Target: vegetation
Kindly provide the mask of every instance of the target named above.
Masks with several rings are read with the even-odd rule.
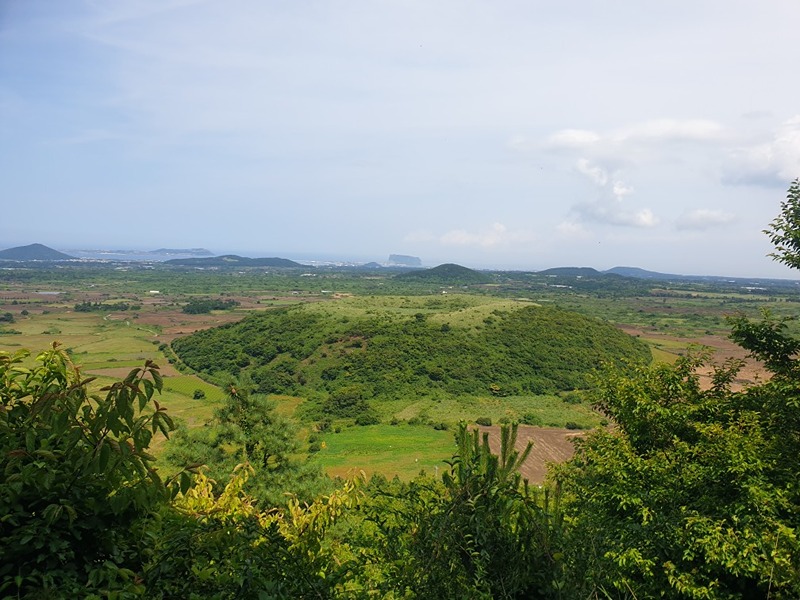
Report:
[[[487,394],[497,395],[536,394],[586,387],[588,373],[605,363],[649,360],[649,351],[642,343],[603,323],[555,308],[517,304],[506,310],[495,310],[476,325],[458,315],[460,308],[442,315],[417,313],[411,316],[358,314],[354,317],[334,318],[306,305],[251,315],[238,323],[199,332],[173,341],[172,347],[185,364],[210,376],[248,372],[259,392],[323,397],[319,411],[330,416],[354,418],[368,410],[367,400],[428,397],[434,394],[452,395]]]
[[[158,332],[89,312],[73,314],[74,301],[107,302],[99,289],[78,298],[20,296],[29,314],[11,313],[25,341],[42,339],[41,329],[63,329],[75,346],[51,348],[33,359],[24,351],[0,351],[0,595],[23,598],[543,598],[793,599],[800,596],[800,471],[800,339],[792,320],[797,304],[777,288],[749,293],[726,288],[650,287],[646,297],[620,299],[625,283],[586,283],[583,275],[561,299],[580,303],[584,312],[644,323],[664,318],[653,327],[697,331],[724,326],[713,311],[688,318],[699,309],[725,302],[725,309],[771,307],[758,318],[743,312],[728,316],[732,339],[766,367],[768,378],[741,385],[741,360],[712,365],[707,353],[685,353],[671,362],[629,364],[605,370],[592,381],[565,368],[570,356],[586,365],[599,364],[595,352],[614,330],[566,310],[474,296],[421,295],[428,281],[411,292],[263,311],[238,323],[180,340],[213,340],[222,351],[211,358],[181,354],[214,376],[229,376],[222,389],[184,374],[166,378],[150,357],[165,351]],[[577,454],[543,488],[529,486],[517,472],[530,448],[515,448],[516,426],[502,426],[499,454],[491,453],[488,437],[463,423],[456,427],[452,459],[439,470],[407,479],[323,480],[314,462],[350,452],[391,432],[414,432],[419,446],[442,442],[444,413],[500,423],[510,409],[532,423],[541,417],[527,397],[504,394],[532,390],[538,375],[553,389],[581,387],[614,427],[593,429],[578,444]],[[794,182],[774,228],[777,260],[793,265],[800,198]],[[375,417],[382,405],[396,406],[429,393],[426,409],[383,424],[338,430],[333,420]],[[163,393],[180,407],[191,406],[194,424],[181,432],[155,395]],[[461,394],[461,376],[448,352],[482,375],[470,381],[485,391],[479,398]],[[314,431],[298,431],[281,411],[298,404],[317,420]],[[268,398],[257,390],[264,383],[307,392],[312,401]],[[173,305],[162,326],[172,325],[186,299],[177,295],[158,304],[147,297],[150,314]],[[567,410],[581,408],[583,392],[551,397]],[[518,279],[497,283],[506,293],[536,295]],[[84,376],[71,360],[88,356],[101,379]],[[174,464],[157,465],[152,449],[168,434],[174,439],[161,449]],[[141,357],[145,365],[120,378],[107,373]],[[632,340],[630,350],[611,359],[646,357]],[[38,282],[46,271],[23,271],[17,279]],[[555,349],[554,358],[537,354],[543,337]],[[516,372],[524,355],[538,370]],[[112,272],[104,284],[131,287]],[[391,360],[410,369],[388,370]],[[236,279],[245,288],[258,280]]]
[[[231,299],[209,298],[197,298],[189,301],[181,310],[187,314],[200,314],[209,313],[214,310],[226,310],[231,309],[239,305],[238,301]]]
[[[463,286],[492,283],[493,278],[484,273],[479,272],[456,264],[443,264],[433,268],[410,271],[393,276],[396,280],[407,281],[416,281],[432,283],[437,283],[452,286],[458,285]]]
[[[238,267],[261,267],[284,268],[302,268],[301,264],[288,259],[278,258],[251,258],[234,255],[223,255],[225,256],[209,257],[179,258],[167,260],[166,264],[178,266],[201,268]]]
[[[633,598],[664,596],[676,598],[793,598],[800,594],[800,548],[796,533],[800,520],[800,494],[795,456],[800,447],[800,407],[795,400],[798,384],[775,373],[771,382],[736,393],[730,388],[740,365],[734,362],[714,369],[713,387],[702,390],[697,372],[704,364],[703,357],[686,357],[673,366],[661,365],[640,370],[634,377],[609,375],[597,383],[596,402],[619,425],[619,432],[596,430],[580,442],[577,457],[560,469],[557,478],[565,495],[563,505],[571,526],[566,530],[569,567],[587,575],[579,590],[581,597],[610,594]],[[755,326],[741,321],[734,326],[737,333]]]
[[[116,311],[141,310],[141,305],[133,305],[126,302],[116,302],[112,304],[106,304],[98,302],[90,302],[86,301],[75,304],[74,309],[77,312],[89,312]]]
[[[3,596],[85,597],[87,590],[115,589],[133,594],[143,591],[135,576],[141,570],[143,557],[139,546],[143,521],[180,488],[163,481],[153,467],[154,458],[146,451],[156,431],[167,435],[175,426],[163,407],[154,401],[154,410],[143,412],[161,386],[161,377],[152,362],[132,371],[127,378],[104,389],[106,396],[90,395],[87,390],[88,381],[71,364],[66,354],[55,346],[37,357],[38,365],[31,370],[20,366],[27,353],[0,353],[0,465],[3,474],[0,490],[0,585]],[[184,490],[188,488],[189,478],[183,477]]]
[[[769,255],[779,262],[796,269],[800,269],[800,178],[793,180],[788,190],[786,199],[781,205],[781,212],[764,232],[769,236],[772,243],[775,247],[775,252]]]
[[[275,404],[263,396],[251,393],[249,382],[243,377],[236,381],[231,380],[225,385],[226,399],[203,428],[179,430],[173,443],[169,445],[165,458],[174,465],[203,464],[207,467],[206,473],[215,483],[215,489],[219,491],[228,483],[238,464],[249,463],[253,468],[245,489],[261,507],[275,506],[282,503],[285,494],[291,492],[304,501],[310,501],[328,487],[319,469],[293,459],[299,448],[295,426],[275,413]]]

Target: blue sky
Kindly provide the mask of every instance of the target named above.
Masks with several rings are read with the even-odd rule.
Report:
[[[539,269],[567,265],[609,268],[620,264],[690,274],[797,277],[765,256],[771,249],[762,231],[777,214],[790,181],[800,175],[800,44],[796,43],[800,5],[797,1],[593,1],[349,0],[345,1],[209,0],[0,0],[0,248],[38,242],[60,249],[193,247],[252,255],[385,261],[390,253],[417,255],[428,265],[451,261],[474,267]]]

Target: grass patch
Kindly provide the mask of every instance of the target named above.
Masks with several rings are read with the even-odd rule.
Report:
[[[389,421],[393,418],[403,421],[417,419],[430,424],[445,423],[454,428],[459,421],[474,422],[477,417],[482,416],[491,418],[493,423],[520,422],[524,415],[534,415],[543,426],[563,428],[569,422],[577,423],[583,428],[592,428],[599,425],[602,417],[586,403],[573,404],[564,401],[562,397],[554,395],[535,396],[483,397],[470,397],[418,400],[409,404],[408,401],[399,401],[376,403],[372,404],[381,414],[382,420]]]
[[[651,350],[653,357],[653,362],[657,364],[660,363],[673,364],[679,357],[679,355],[672,352],[661,349],[656,347],[652,347]]]
[[[407,481],[423,470],[430,474],[447,467],[443,461],[450,458],[455,450],[453,431],[439,431],[423,426],[397,425],[375,425],[347,428],[338,433],[326,434],[323,439],[325,445],[315,458],[329,475],[346,477],[354,471],[363,471],[368,477],[378,472],[389,478],[396,476]]]

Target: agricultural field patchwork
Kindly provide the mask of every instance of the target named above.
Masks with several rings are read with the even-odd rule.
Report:
[[[223,372],[192,368],[173,351],[171,343],[190,334],[240,322],[251,315],[298,308],[330,330],[320,349],[294,361],[283,358],[255,375],[270,383],[262,390],[276,400],[276,409],[282,416],[299,422],[297,437],[302,442],[315,433],[319,422],[328,420],[340,431],[319,434],[325,446],[311,458],[333,475],[345,475],[352,468],[406,478],[436,466],[452,454],[452,432],[459,421],[474,423],[479,417],[495,425],[520,421],[531,426],[578,432],[607,424],[603,416],[594,411],[583,393],[556,390],[520,394],[519,389],[487,380],[480,390],[447,391],[446,378],[463,378],[441,358],[422,361],[399,377],[383,369],[387,360],[407,360],[403,353],[383,354],[373,363],[363,353],[384,343],[374,329],[358,334],[354,324],[394,323],[386,348],[397,348],[398,322],[418,341],[423,338],[406,327],[425,327],[432,331],[464,332],[473,339],[498,327],[506,316],[522,308],[557,307],[612,324],[648,347],[653,361],[671,363],[687,352],[710,348],[719,359],[746,357],[728,338],[726,316],[740,312],[756,317],[763,308],[780,317],[794,316],[797,306],[792,292],[763,294],[655,287],[645,294],[638,285],[633,293],[607,295],[554,286],[497,285],[469,288],[413,283],[401,285],[387,278],[325,273],[310,277],[300,274],[163,273],[133,269],[121,272],[94,269],[67,277],[61,272],[4,276],[0,281],[0,314],[11,314],[11,321],[0,321],[0,350],[12,352],[25,347],[35,353],[58,341],[98,389],[151,360],[160,366],[165,386],[159,401],[189,429],[207,424],[226,395],[220,385]],[[233,308],[189,315],[181,310],[191,299],[222,298]],[[341,414],[326,412],[325,398],[338,389],[353,395]],[[318,381],[317,388],[281,384],[281,372]],[[740,375],[741,386],[758,380],[764,373],[752,360]],[[357,415],[346,407],[351,400],[369,412],[374,425],[355,425]],[[404,350],[422,359],[437,356],[427,341]],[[424,374],[427,385],[412,384],[415,369]],[[484,368],[500,374],[504,364],[487,362]],[[348,359],[345,368],[337,367],[333,357]],[[93,307],[88,313],[75,310],[82,302]],[[381,382],[365,380],[369,371],[379,375]]]

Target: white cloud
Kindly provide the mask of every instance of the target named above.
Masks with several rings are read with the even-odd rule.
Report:
[[[661,144],[677,142],[705,143],[717,143],[728,139],[730,135],[723,126],[715,121],[704,119],[680,119],[662,118],[642,122],[600,133],[591,130],[570,128],[559,130],[547,138],[544,145],[546,149],[565,150],[575,150],[585,154],[609,156],[616,155],[628,158],[633,153],[641,150],[642,146],[657,147]]]
[[[475,247],[484,249],[504,247],[535,241],[536,237],[532,234],[521,230],[511,230],[505,225],[501,223],[493,223],[492,225],[481,230],[471,231],[464,229],[454,229],[441,234],[437,234],[424,230],[413,231],[405,236],[404,241],[411,243],[436,243],[441,246],[448,247]]]
[[[570,239],[585,239],[591,236],[588,231],[580,222],[569,220],[565,220],[559,224],[556,228],[557,231],[562,237]]]
[[[642,228],[654,227],[659,221],[650,209],[631,210],[625,209],[617,199],[602,199],[596,201],[576,204],[573,208],[582,220],[612,225]]]
[[[417,243],[426,243],[434,241],[437,239],[435,235],[429,231],[421,230],[409,232],[404,238],[404,242]]]
[[[481,231],[471,232],[462,229],[452,230],[445,233],[439,237],[439,242],[444,246],[474,246],[484,248],[490,248],[528,242],[532,241],[536,238],[532,234],[521,231],[511,231],[504,225],[500,223],[494,223],[488,228]]]
[[[735,220],[734,214],[718,210],[704,209],[696,209],[684,213],[678,218],[675,225],[679,230],[705,230],[729,224]]]
[[[622,142],[656,143],[665,142],[715,142],[723,140],[726,136],[725,129],[718,122],[702,119],[668,119],[664,118],[647,121],[612,133],[610,138]]]
[[[608,175],[606,170],[597,165],[592,164],[591,161],[585,158],[578,159],[577,167],[579,171],[590,179],[598,186],[603,187],[608,184]]]
[[[579,203],[573,206],[573,210],[581,220],[612,225],[647,228],[655,226],[659,221],[650,209],[633,210],[624,204],[625,197],[633,193],[634,189],[619,178],[618,174],[610,174],[608,170],[585,158],[581,158],[577,164],[577,169],[594,183],[598,190],[599,196],[596,200]]]
[[[800,175],[800,114],[783,123],[772,135],[772,139],[747,146],[742,146],[732,149],[723,168],[723,182],[730,184],[746,184],[776,186],[782,186]]]
[[[548,138],[547,146],[554,148],[573,149],[582,149],[601,141],[601,136],[593,131],[578,129],[566,129],[555,133]]]

